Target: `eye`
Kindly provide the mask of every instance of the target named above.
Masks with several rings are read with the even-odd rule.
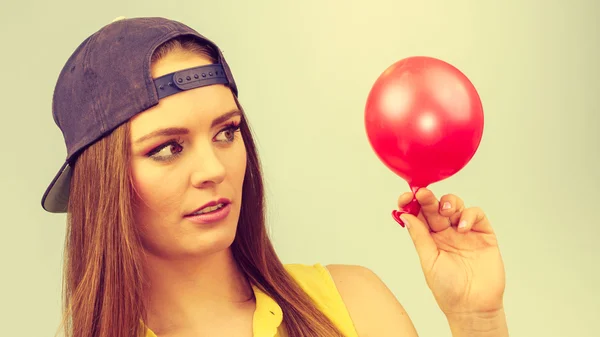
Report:
[[[183,141],[172,140],[165,143],[155,148],[148,153],[147,156],[152,159],[158,161],[167,161],[172,159],[181,153],[183,149],[182,144],[183,146]]]
[[[240,131],[240,124],[235,122],[233,122],[223,129],[215,136],[214,140],[218,142],[230,143],[234,141],[235,139],[236,133]]]

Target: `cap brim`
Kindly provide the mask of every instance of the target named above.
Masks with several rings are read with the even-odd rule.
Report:
[[[70,189],[70,185],[72,173],[72,169],[68,162],[65,162],[48,187],[42,198],[42,207],[47,211],[53,213],[63,213],[67,212]]]

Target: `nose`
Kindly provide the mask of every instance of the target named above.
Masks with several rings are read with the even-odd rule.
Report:
[[[192,175],[191,176],[191,183],[193,187],[200,188],[220,184],[225,179],[226,173],[225,167],[213,148],[209,148],[198,154]]]

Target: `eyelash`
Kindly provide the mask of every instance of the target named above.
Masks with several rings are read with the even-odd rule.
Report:
[[[231,131],[234,133],[232,143],[235,139],[235,134],[239,132],[240,130],[241,125],[240,122],[234,121],[232,121],[222,129],[221,130],[218,134],[219,134],[225,131]]]
[[[167,162],[171,161],[177,157],[182,151],[170,155],[165,158],[167,159],[160,159],[157,157],[152,157],[169,146],[175,146],[182,147],[184,141],[180,138],[172,139],[162,144],[148,152],[146,156],[156,161],[163,162]],[[221,133],[226,131],[230,131],[234,132],[233,139],[223,143],[232,143],[235,139],[236,136],[235,133],[240,132],[240,128],[241,126],[240,122],[232,121],[218,132],[217,135]]]

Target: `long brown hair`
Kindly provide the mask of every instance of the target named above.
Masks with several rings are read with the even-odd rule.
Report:
[[[68,208],[67,235],[65,244],[64,283],[64,332],[67,337],[90,337],[143,336],[146,331],[142,323],[147,315],[143,299],[144,278],[141,257],[142,249],[134,221],[132,199],[134,195],[129,167],[130,156],[129,124],[125,123],[114,131],[85,150],[79,157],[74,167]],[[276,254],[266,231],[264,191],[260,163],[247,119],[243,116],[241,126],[241,132],[247,152],[247,165],[242,194],[243,201],[236,236],[232,246],[233,255],[250,282],[272,297],[282,307],[284,328],[290,337],[339,337],[343,335],[336,327],[318,308],[287,272]],[[215,60],[215,52],[208,46],[190,38],[179,38],[170,41],[158,48],[151,61],[155,62],[174,50],[179,49],[201,54]]]

